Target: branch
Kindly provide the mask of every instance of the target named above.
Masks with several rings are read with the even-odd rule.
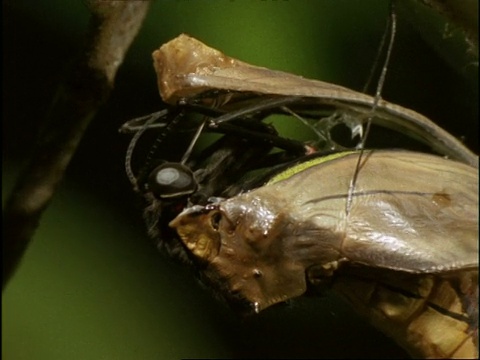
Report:
[[[91,12],[91,17],[84,48],[64,82],[59,87],[43,129],[39,136],[39,140],[26,168],[22,171],[4,208],[3,223],[3,290],[13,274],[31,240],[40,221],[43,212],[47,207],[54,194],[75,151],[88,125],[100,107],[107,99],[113,87],[115,75],[124,58],[126,52],[139,30],[148,9],[149,1],[121,1],[89,0],[85,2]]]
[[[477,0],[458,1],[456,0],[422,0],[423,3],[431,8],[446,19],[446,21],[450,22],[455,26],[462,30],[467,41],[473,49],[473,51],[478,52],[478,4]]]

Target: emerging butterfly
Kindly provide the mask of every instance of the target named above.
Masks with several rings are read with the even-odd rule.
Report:
[[[409,109],[379,99],[372,113],[375,98],[340,86],[254,66],[231,58],[186,35],[181,35],[153,53],[161,97],[171,107],[155,115],[127,123],[122,130],[136,132],[134,145],[145,129],[163,127],[162,138],[172,134],[175,126],[191,129],[190,122],[182,122],[185,116],[193,113],[201,115],[193,143],[206,130],[225,134],[195,157],[189,150],[180,162],[156,161],[154,154],[137,176],[131,170],[132,144],[127,155],[127,171],[134,187],[147,201],[145,215],[150,233],[170,255],[178,257],[196,268],[201,279],[239,311],[257,313],[270,306],[304,294],[330,290],[338,292],[377,327],[392,337],[415,357],[478,357],[478,157],[454,137],[427,118]],[[358,167],[359,149],[346,149],[332,140],[331,129],[344,123],[356,134],[360,134],[367,119],[378,125],[412,137],[442,156],[404,150],[380,149],[366,150]],[[279,114],[303,121],[317,134],[310,144],[280,137],[273,127],[261,121]]]

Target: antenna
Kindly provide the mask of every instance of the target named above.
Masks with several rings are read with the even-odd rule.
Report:
[[[145,131],[150,128],[155,121],[167,115],[168,111],[166,109],[161,111],[137,118],[129,121],[120,128],[120,132],[132,131],[136,131],[129,144],[126,152],[125,161],[125,169],[127,176],[135,191],[139,191],[137,179],[134,174],[131,165],[133,152],[138,141]],[[130,130],[129,124],[134,124],[146,120],[141,127],[134,127]]]
[[[360,150],[356,165],[355,170],[350,183],[346,205],[346,216],[349,216],[352,204],[353,195],[360,171],[366,140],[370,130],[372,120],[381,98],[381,93],[383,88],[395,38],[396,28],[396,15],[394,7],[394,3],[393,0],[390,4],[389,13],[389,20],[387,23],[373,67],[366,84],[364,90],[369,86],[380,57],[381,50],[384,46],[387,35],[390,31],[390,37],[385,57],[384,65],[382,67],[372,106],[368,115],[365,130],[362,135],[358,147]]]

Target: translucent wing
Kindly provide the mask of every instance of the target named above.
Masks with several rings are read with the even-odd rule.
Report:
[[[308,98],[318,105],[328,105],[349,112],[354,112],[359,119],[370,117],[374,100],[371,96],[340,86],[321,81],[308,79],[287,73],[254,66],[232,58],[186,35],[181,35],[154,51],[153,57],[160,93],[164,101],[175,106],[179,100],[191,98],[209,91],[216,91],[215,102],[228,102],[235,98],[236,94],[254,93],[258,95],[281,96],[295,96]],[[374,119],[378,124],[396,129],[412,136],[429,145],[440,153],[462,161],[474,166],[478,166],[478,158],[458,140],[429,119],[412,110],[381,100],[376,110]],[[228,92],[220,101],[218,91]]]

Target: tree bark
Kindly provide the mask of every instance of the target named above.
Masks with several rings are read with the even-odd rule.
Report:
[[[26,166],[21,173],[5,206],[3,216],[3,290],[23,257],[40,222],[42,214],[47,207],[63,177],[66,169],[86,129],[100,107],[107,99],[113,87],[116,74],[123,61],[126,52],[140,28],[149,7],[150,1],[113,1],[89,0],[84,2],[91,12],[91,16],[83,50],[70,70],[65,80],[59,87],[37,142],[35,149]]]

